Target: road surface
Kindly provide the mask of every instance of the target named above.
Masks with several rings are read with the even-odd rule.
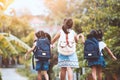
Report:
[[[22,76],[17,73],[16,72],[16,68],[1,68],[0,71],[2,76],[2,80],[29,80],[27,78]]]

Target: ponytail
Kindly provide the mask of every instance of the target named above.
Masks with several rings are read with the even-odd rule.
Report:
[[[73,24],[73,20],[70,18],[66,19],[64,19],[63,26],[62,25],[62,29],[67,35],[69,33],[69,29],[72,28]]]

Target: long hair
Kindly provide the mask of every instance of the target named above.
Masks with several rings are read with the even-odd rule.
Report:
[[[45,38],[46,36],[51,43],[51,38],[50,34],[46,33],[45,32]]]
[[[70,18],[66,19],[64,19],[64,20],[62,28],[65,33],[68,34],[70,32],[68,31],[71,27],[72,29],[73,24],[73,20]]]
[[[89,32],[91,33],[87,35],[87,38],[93,38],[93,37],[97,39],[98,34],[97,31],[98,30],[94,30],[94,29]]]
[[[97,33],[97,39],[100,41],[102,41],[103,33],[104,32],[100,29],[98,29],[97,31],[98,35]]]
[[[39,31],[35,33],[36,37],[39,38],[43,37],[44,39],[45,35],[44,31]]]

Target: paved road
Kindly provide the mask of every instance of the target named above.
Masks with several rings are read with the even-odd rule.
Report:
[[[1,68],[0,71],[2,75],[2,80],[29,80],[27,78],[20,75],[16,73],[16,68]]]

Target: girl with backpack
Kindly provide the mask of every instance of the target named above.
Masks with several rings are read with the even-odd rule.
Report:
[[[42,73],[43,75],[45,79],[45,80],[49,80],[49,76],[47,72],[49,69],[50,61],[49,63],[49,58],[46,59],[46,57],[43,58],[37,56],[39,55],[35,55],[35,54],[39,54],[37,52],[35,53],[34,51],[34,56],[35,56],[36,60],[35,58],[36,62],[36,68],[35,68],[37,72],[38,70],[38,76],[37,77],[38,79],[36,80],[42,80]],[[26,52],[25,57],[26,60],[28,56],[28,54],[29,54],[35,50],[37,51],[41,50],[39,51],[43,50],[43,48],[38,46],[39,44],[42,45],[47,45],[44,43],[40,41],[47,40],[43,42],[47,42],[48,46],[50,46],[50,42],[51,38],[49,34],[42,31],[37,31],[39,32],[35,33],[36,38],[37,36],[37,41],[36,39],[32,48]],[[44,52],[44,53],[43,57],[45,54],[48,54]],[[44,49],[46,48],[45,46]],[[41,44],[42,43],[44,44]],[[38,48],[40,49],[37,49]]]
[[[107,51],[107,52],[115,61],[117,59],[113,54],[109,48],[107,46],[103,40],[102,41],[103,34],[102,30],[98,29],[100,30],[92,30],[89,35],[88,38],[91,37],[92,37],[96,38],[99,42],[98,41],[99,45],[99,49],[100,53],[101,56],[97,59],[88,60],[88,66],[91,67],[92,71],[92,74],[93,80],[97,80],[98,77],[98,80],[102,80],[102,68],[106,67],[105,66],[105,62],[102,51],[103,50]]]
[[[77,68],[79,67],[78,60],[76,53],[76,44],[80,36],[82,39],[83,44],[84,42],[84,36],[81,34],[77,35],[72,28],[73,24],[73,20],[70,18],[67,19],[64,19],[63,25],[61,30],[55,35],[51,42],[51,44],[54,44],[58,39],[58,47],[57,45],[58,49],[58,54],[59,52],[58,57],[58,65],[61,69],[60,70],[60,80],[67,80],[65,79],[66,77],[66,71],[68,75],[68,77],[67,75],[68,79],[69,80],[73,80],[73,68]]]

